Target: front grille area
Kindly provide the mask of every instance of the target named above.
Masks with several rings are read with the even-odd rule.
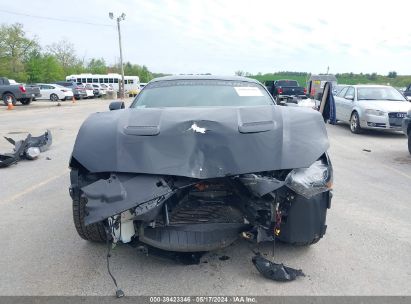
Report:
[[[402,121],[406,114],[405,112],[390,112],[389,114],[388,112],[389,122],[390,126],[393,127],[401,127],[402,125]]]

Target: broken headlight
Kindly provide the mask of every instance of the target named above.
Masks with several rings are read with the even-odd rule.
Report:
[[[328,158],[318,160],[312,164],[309,168],[305,168],[295,169],[290,172],[287,177],[284,184],[297,193],[307,198],[310,198],[315,195],[329,190],[332,188],[332,167],[330,162]]]

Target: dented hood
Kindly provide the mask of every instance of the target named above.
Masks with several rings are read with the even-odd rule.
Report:
[[[182,176],[202,179],[273,170],[308,167],[328,149],[329,145],[324,122],[320,113],[309,109],[274,106],[260,106],[254,107],[176,108],[127,109],[93,114],[84,122],[79,131],[72,155],[71,165],[74,165],[73,158],[91,172],[116,172]]]

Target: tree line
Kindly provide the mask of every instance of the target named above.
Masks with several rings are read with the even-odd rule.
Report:
[[[16,23],[11,25],[3,24],[0,27],[0,76],[16,80],[18,82],[30,83],[43,82],[51,82],[61,80],[65,80],[66,75],[85,73],[101,74],[114,73],[121,73],[120,64],[108,65],[103,58],[93,58],[87,61],[77,56],[73,43],[66,40],[62,40],[43,47],[38,42],[37,38],[29,38],[26,34],[22,24]],[[147,82],[160,74],[151,73],[146,66],[126,62],[124,65],[124,71],[125,75],[130,75],[139,76],[141,82]]]

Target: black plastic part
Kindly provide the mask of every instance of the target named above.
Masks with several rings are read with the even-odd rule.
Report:
[[[239,237],[239,233],[248,229],[248,225],[236,223],[210,223],[208,224],[190,224],[186,225],[161,227],[153,228],[141,226],[139,232],[139,240],[144,243],[159,248],[163,250],[183,252],[191,252],[210,251],[226,247],[232,243]]]
[[[285,266],[281,264],[274,263],[261,256],[258,252],[252,259],[253,263],[259,272],[265,277],[272,280],[277,281],[282,281],[282,282],[295,280],[299,276],[305,276],[301,269],[294,269],[290,267]]]
[[[17,142],[11,138],[5,137],[6,140],[13,145],[14,145],[14,149],[13,153],[0,154],[0,168],[9,166],[16,163],[24,158],[31,159],[26,153],[29,148],[34,147],[39,148],[40,152],[44,152],[49,148],[52,143],[52,138],[50,130],[47,130],[43,135],[36,137],[31,136],[31,134],[27,135],[26,139],[17,141]]]
[[[137,206],[142,205],[140,209],[136,210],[137,219],[142,220],[150,220],[147,218],[143,218],[142,215],[149,212],[154,209],[156,212],[150,213],[150,217],[155,217],[162,206],[163,200],[160,198],[172,193],[171,189],[168,186],[160,177],[154,176],[123,174],[112,174],[108,180],[101,179],[82,188],[81,189],[88,200],[86,207],[88,214],[85,218],[85,224],[88,225],[101,221],[113,215],[118,214],[126,210]]]
[[[114,101],[110,103],[109,108],[110,111],[115,110],[124,109],[125,107],[125,105],[123,101]]]
[[[325,192],[314,196],[309,199],[299,195],[296,195],[291,203],[286,220],[281,223],[281,231],[279,237],[280,240],[287,243],[304,245],[305,244],[309,244],[321,238],[325,233],[325,226],[327,209],[329,205],[329,200],[330,192]]]
[[[255,196],[261,197],[283,186],[285,182],[276,179],[272,177],[264,176],[253,174],[246,174],[239,177],[239,179]]]

